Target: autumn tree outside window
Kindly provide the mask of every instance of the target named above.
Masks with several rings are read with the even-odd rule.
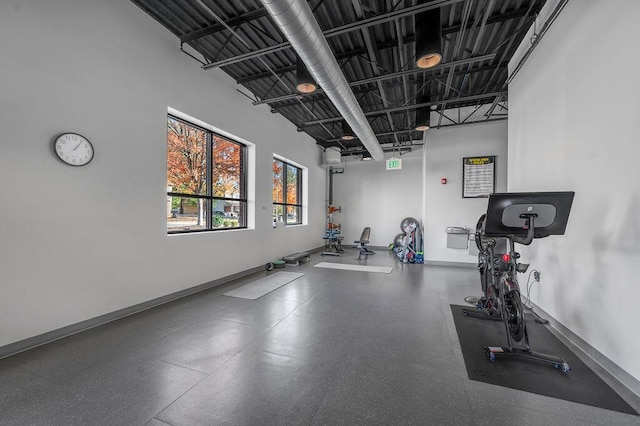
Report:
[[[302,169],[278,158],[273,158],[273,218],[274,224],[278,222],[283,222],[289,225],[302,223]]]
[[[246,228],[247,218],[246,177],[246,146],[185,121],[169,115],[167,131],[167,227],[168,233],[180,233],[212,230]]]

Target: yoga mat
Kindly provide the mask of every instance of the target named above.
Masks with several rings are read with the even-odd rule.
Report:
[[[256,280],[223,294],[225,296],[247,299],[257,299],[300,277],[304,275],[303,273],[282,272],[278,272],[271,275]]]
[[[333,269],[346,270],[361,271],[365,272],[386,273],[391,273],[392,269],[394,269],[390,267],[378,266],[356,265],[352,264],[332,263],[328,262],[321,262],[313,266],[317,267]]]
[[[464,316],[461,308],[474,309],[471,305],[464,306],[450,305],[469,379],[593,406],[630,414],[639,414],[628,404],[566,346],[543,325],[535,322],[534,317],[528,313],[525,316],[531,350],[537,352],[563,357],[571,369],[566,376],[559,370],[546,363],[514,357],[499,357],[492,363],[484,352],[484,346],[507,346],[507,340],[504,322]]]

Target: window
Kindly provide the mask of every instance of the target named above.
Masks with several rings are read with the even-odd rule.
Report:
[[[227,229],[247,228],[246,167],[246,146],[173,116],[169,115],[167,133],[167,233],[180,233]]]
[[[302,179],[303,173],[301,168],[293,165],[284,160],[273,158],[273,215],[274,227],[277,222],[283,222],[289,225],[302,223]]]

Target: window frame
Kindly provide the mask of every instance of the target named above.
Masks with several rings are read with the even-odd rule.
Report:
[[[303,186],[304,168],[286,159],[274,155],[272,159],[272,164],[277,161],[283,164],[282,177],[282,202],[277,201],[272,198],[273,211],[277,206],[281,206],[285,220],[281,222],[286,226],[294,226],[304,224],[303,201]],[[287,168],[290,167],[296,170],[296,183],[297,203],[287,203]],[[288,222],[286,215],[289,207],[295,208],[297,212],[295,222]],[[275,176],[273,176],[273,180],[275,181]]]
[[[171,235],[230,230],[247,229],[249,220],[248,197],[248,146],[244,143],[238,141],[234,138],[206,128],[191,121],[174,114],[167,113],[167,127],[169,120],[174,120],[197,129],[205,133],[206,137],[206,153],[206,194],[195,194],[176,191],[167,191],[167,197],[174,197],[204,200],[203,206],[204,214],[204,223],[195,229],[185,228],[170,229],[167,225],[167,234]],[[239,146],[239,198],[224,197],[213,195],[213,148],[214,136]],[[239,216],[238,226],[224,227],[214,227],[213,208],[215,201],[229,201],[239,203]]]

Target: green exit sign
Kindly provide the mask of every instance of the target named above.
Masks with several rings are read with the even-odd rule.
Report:
[[[397,158],[392,158],[387,160],[386,161],[386,170],[398,170],[402,169],[402,160]]]

